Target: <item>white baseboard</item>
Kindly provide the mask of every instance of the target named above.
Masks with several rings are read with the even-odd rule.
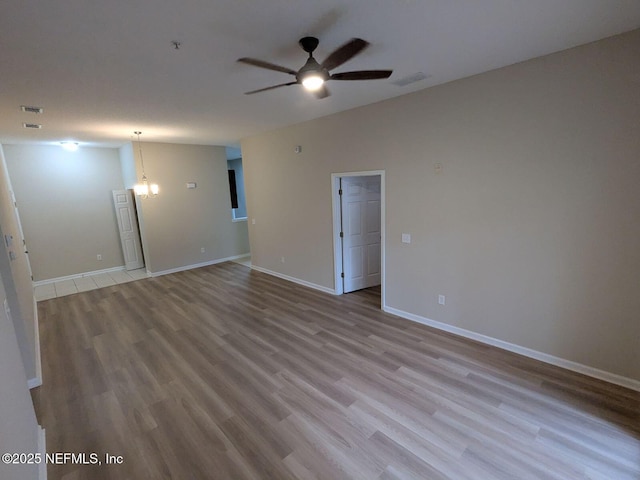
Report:
[[[244,254],[223,258],[191,265],[183,266],[157,272],[146,271],[150,277],[155,277],[179,272],[212,265],[225,262],[239,259],[245,257],[249,255],[249,253],[244,253]]]
[[[27,384],[29,389],[31,389],[42,385],[42,374],[41,351],[39,332],[39,324],[37,304],[37,301],[34,295],[33,301],[34,303],[34,346],[35,350],[34,355],[35,366],[36,372],[35,371],[36,376],[28,380]]]
[[[327,287],[322,286],[293,277],[277,272],[266,269],[265,268],[252,265],[251,269],[274,276],[294,283],[318,290],[328,294],[336,295],[336,291]]]
[[[589,376],[631,389],[636,391],[640,391],[640,381],[609,372],[534,350],[497,339],[464,329],[440,322],[391,307],[386,306],[382,309],[388,313],[425,325],[505,350]]]
[[[30,390],[31,389],[38,387],[42,385],[42,380],[41,376],[38,376],[27,380],[27,385]]]
[[[46,459],[46,436],[45,429],[38,425],[37,439],[38,443],[38,450],[41,455],[42,461],[39,465],[39,469],[38,480],[47,480],[47,462],[43,460]]]
[[[87,272],[49,279],[36,281],[32,282],[34,287],[53,283],[67,280],[71,280],[100,274],[126,270],[124,266],[119,266],[106,269],[88,272]]]

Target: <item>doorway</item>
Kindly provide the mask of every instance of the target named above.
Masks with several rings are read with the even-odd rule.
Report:
[[[380,284],[382,308],[385,303],[385,171],[380,171],[337,173],[331,175],[332,189],[335,291],[338,295]]]

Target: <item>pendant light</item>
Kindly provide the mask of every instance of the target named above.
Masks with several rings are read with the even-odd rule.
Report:
[[[134,186],[134,193],[144,199],[157,196],[159,192],[159,186],[153,183],[149,184],[145,173],[144,164],[141,145],[140,140],[140,134],[143,132],[137,131],[133,132],[136,134],[138,143],[140,160],[141,160],[142,174],[142,181]]]

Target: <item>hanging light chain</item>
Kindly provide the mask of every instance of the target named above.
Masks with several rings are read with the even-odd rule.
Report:
[[[139,196],[144,199],[157,196],[159,189],[157,184],[153,184],[149,185],[146,175],[144,166],[144,162],[140,139],[140,134],[143,132],[137,131],[134,132],[137,136],[142,173],[141,183],[135,186],[134,189]]]
[[[142,172],[143,176],[143,180],[146,179],[142,150],[140,140],[140,134],[143,132],[137,131],[133,133],[137,135],[138,146],[139,148],[139,154],[141,162]]]

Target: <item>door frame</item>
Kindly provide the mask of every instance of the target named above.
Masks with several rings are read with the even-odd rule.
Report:
[[[333,239],[334,261],[334,288],[336,296],[344,294],[342,275],[342,266],[343,262],[342,243],[340,235],[341,229],[341,217],[340,198],[339,191],[341,178],[345,177],[366,176],[380,176],[381,202],[381,305],[381,309],[384,310],[386,306],[385,294],[386,288],[386,269],[385,265],[386,237],[386,199],[385,176],[385,170],[375,170],[371,171],[345,172],[331,174],[331,191],[333,218]]]

